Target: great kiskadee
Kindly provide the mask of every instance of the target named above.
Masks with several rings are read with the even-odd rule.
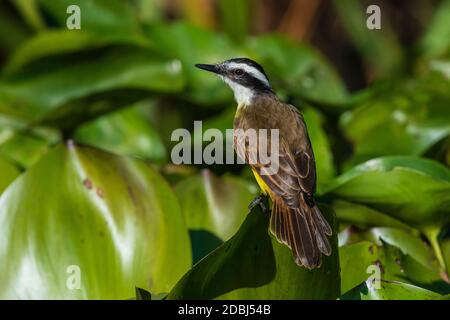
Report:
[[[311,269],[321,267],[321,254],[331,255],[331,247],[327,237],[332,235],[332,230],[326,219],[322,215],[313,198],[316,182],[315,160],[306,125],[302,116],[298,109],[291,105],[283,103],[275,94],[261,65],[252,60],[245,58],[235,58],[213,65],[197,63],[196,67],[215,73],[231,87],[238,105],[234,121],[234,130],[239,129],[243,131],[250,129],[278,129],[279,134],[278,143],[278,171],[273,173],[267,174],[267,164],[251,163],[248,159],[256,159],[261,144],[250,144],[244,139],[234,138],[234,147],[238,155],[250,165],[263,194],[270,197],[272,205],[272,211],[270,221],[270,230],[278,241],[288,246],[292,251],[296,264]],[[264,144],[266,148],[272,143],[270,136]]]

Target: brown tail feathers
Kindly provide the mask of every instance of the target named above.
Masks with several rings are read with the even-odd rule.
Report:
[[[270,230],[279,241],[287,246],[292,250],[295,261],[297,265],[312,269],[320,267],[321,263],[321,254],[328,256],[331,254],[331,247],[327,237],[332,235],[332,229],[321,213],[317,206],[313,202],[309,204],[305,199],[303,193],[299,194],[299,206],[295,208],[289,207],[285,204],[282,198],[274,199],[274,203],[270,225]]]

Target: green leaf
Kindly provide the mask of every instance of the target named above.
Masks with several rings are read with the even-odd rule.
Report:
[[[336,299],[340,293],[339,261],[336,232],[331,239],[333,251],[331,256],[323,258],[322,266],[318,269],[310,270],[297,266],[293,260],[291,250],[286,246],[281,244],[270,235],[268,229],[269,215],[255,208],[247,217],[240,229],[233,237],[199,262],[183,277],[169,294],[168,299]],[[328,221],[334,222],[332,212],[321,208]]]
[[[8,186],[20,173],[20,171],[13,165],[8,161],[2,157],[0,157],[0,196],[2,193]]]
[[[357,243],[343,246],[339,248],[339,253],[341,273],[341,292],[344,293],[348,291],[367,279],[370,274],[367,269],[370,265],[374,264],[378,257],[378,247],[372,243],[367,241],[363,241]]]
[[[336,215],[339,221],[346,222],[351,224],[362,228],[374,226],[394,227],[395,228],[407,229],[410,227],[402,222],[392,217],[374,209],[366,206],[345,201],[337,200],[332,203],[332,206],[336,213]]]
[[[421,155],[432,146],[450,134],[450,116],[448,110],[448,106],[450,102],[450,83],[441,76],[434,75],[418,80],[407,80],[400,86],[391,87],[392,93],[388,91],[383,91],[378,96],[363,103],[357,108],[343,114],[340,120],[340,126],[345,135],[350,141],[354,147],[354,157],[353,162],[361,162],[375,157],[387,155]]]
[[[11,132],[11,135],[6,139],[0,143],[0,154],[4,156],[9,158],[22,167],[26,168],[32,165],[47,153],[49,145],[49,141],[33,134],[30,134],[30,132],[22,132],[19,131],[15,132]]]
[[[376,270],[378,269],[380,279],[388,281],[400,281],[422,287],[436,292],[445,294],[450,293],[450,286],[441,279],[439,272],[439,265],[435,256],[429,246],[425,245],[418,236],[406,231],[392,228],[374,228],[362,233],[359,237],[362,241],[342,246],[340,249],[342,288],[343,293],[357,285],[370,276],[372,279],[377,277]]]
[[[394,156],[374,159],[357,166],[338,177],[330,184],[326,192],[334,197],[373,208],[405,223],[423,230],[430,227],[440,227],[449,222],[450,202],[450,170],[437,162],[430,160],[413,157]]]
[[[449,278],[448,280],[450,273],[450,238],[446,238],[441,241],[441,245],[442,251],[444,255],[445,265],[447,266],[446,273],[447,278],[447,282],[450,282]]]
[[[56,1],[50,0],[38,0],[44,10],[54,18],[58,22],[60,26],[66,26],[66,20],[72,15],[67,13],[67,8],[72,5],[76,5],[80,7],[81,25],[81,30],[91,31],[101,34],[109,33],[122,34],[129,34],[138,32],[138,25],[128,2],[119,0],[77,0],[75,3],[71,0],[60,0]]]
[[[141,288],[136,287],[135,289],[136,293],[136,300],[152,300],[152,297],[151,293]]]
[[[13,54],[4,68],[4,72],[8,77],[18,73],[22,69],[28,68],[31,63],[39,61],[41,59],[49,58],[53,59],[59,55],[74,53],[80,54],[83,52],[115,45],[133,45],[151,48],[150,42],[142,36],[127,36],[127,37],[109,33],[101,35],[98,35],[84,31],[72,30],[61,30],[57,29],[38,33],[38,34],[22,44]]]
[[[166,157],[166,150],[158,134],[146,119],[140,110],[139,104],[134,106],[108,114],[80,126],[75,133],[74,139],[78,142],[123,155],[127,155],[157,162],[163,161]]]
[[[183,66],[183,72],[188,81],[189,87],[185,94],[190,101],[201,105],[211,105],[230,102],[232,101],[232,91],[219,79],[211,74],[195,68],[195,63],[217,63],[232,57],[242,56],[242,52],[235,48],[227,38],[222,35],[186,24],[182,23],[177,23],[170,25],[157,25],[153,26],[147,30],[148,37],[155,43],[158,43],[159,49],[163,52],[170,54],[172,58],[180,60]]]
[[[25,41],[28,36],[30,36],[30,30],[26,27],[21,19],[17,19],[15,15],[10,15],[10,6],[9,1],[2,1],[0,5],[0,48],[7,54],[9,54],[15,50],[19,45]]]
[[[317,188],[319,193],[324,186],[335,176],[335,170],[333,162],[333,156],[328,138],[323,127],[324,118],[319,112],[311,108],[306,108],[302,113],[308,129],[308,133],[314,152],[316,162],[317,180]]]
[[[165,4],[164,0],[155,0],[151,1],[145,0],[138,0],[135,6],[135,14],[141,22],[147,23],[151,23],[165,19],[164,18],[166,13],[165,8]]]
[[[93,56],[87,57],[83,55],[75,57],[69,63],[66,59],[62,65],[49,66],[39,72],[8,81],[0,84],[0,111],[13,115],[17,114],[29,121],[43,121],[47,117],[53,119],[53,124],[58,125],[59,120],[70,119],[75,115],[79,116],[84,113],[89,117],[96,109],[87,103],[82,104],[79,108],[70,107],[69,102],[80,98],[92,97],[90,103],[99,102],[98,110],[107,97],[101,96],[95,99],[95,94],[106,93],[116,90],[144,90],[148,95],[152,92],[178,92],[184,84],[179,63],[162,58],[150,50],[134,47],[115,47],[97,54],[96,60],[93,64]],[[129,93],[121,92],[120,101],[128,97]],[[18,103],[22,106],[19,110],[15,107]]]
[[[10,2],[12,2],[16,7],[22,16],[29,26],[36,30],[40,30],[45,28],[45,23],[39,11],[37,0],[14,0]]]
[[[254,1],[228,0],[221,0],[218,2],[219,6],[219,12],[221,20],[221,26],[230,37],[235,40],[241,42],[245,40],[250,28],[251,20],[252,22],[251,8],[255,5]]]
[[[185,179],[178,183],[175,188],[175,192],[180,200],[182,210],[188,229],[189,227],[193,248],[194,262],[198,261],[224,241],[228,240],[231,236],[235,234],[245,219],[247,207],[257,194],[257,190],[255,185],[243,180],[230,176],[217,177],[207,170],[203,170],[201,175],[193,176]]]
[[[177,280],[191,265],[191,254],[188,235],[177,200],[167,183],[149,166],[142,162],[113,155],[92,148],[75,146],[70,142],[66,145],[59,145],[17,179],[0,197],[0,225],[3,240],[0,249],[0,256],[6,258],[0,265],[0,296],[4,299],[125,299],[135,295],[135,286],[155,292],[168,292]],[[80,285],[79,290],[70,290],[71,285]],[[77,282],[77,274],[81,280]]]
[[[334,103],[343,102],[347,97],[347,93],[344,85],[331,65],[316,51],[307,45],[302,43],[298,44],[288,39],[278,35],[264,35],[248,41],[248,48],[252,56],[265,67],[270,79],[274,86],[280,94],[291,94],[297,97],[303,98],[313,101],[311,102]]]
[[[366,281],[341,297],[342,300],[436,300],[449,298],[436,293],[413,285],[412,285],[396,281],[387,281],[381,280],[381,289],[378,289],[369,282]]]
[[[418,262],[427,267],[431,270],[437,271],[438,267],[437,260],[430,247],[425,244],[417,235],[414,235],[409,231],[392,228],[372,228],[371,231],[377,239],[380,239],[389,244],[400,248],[403,254],[408,255],[412,257]]]
[[[428,57],[439,56],[449,52],[450,48],[450,24],[448,20],[448,16],[450,15],[450,0],[443,0],[436,8],[433,17],[423,38],[420,42],[420,48],[424,55]]]

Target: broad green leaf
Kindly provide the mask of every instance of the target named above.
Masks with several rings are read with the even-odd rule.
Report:
[[[252,20],[251,8],[255,6],[255,2],[251,0],[246,1],[236,0],[221,0],[218,2],[219,8],[220,20],[222,29],[233,39],[237,41],[241,42],[246,39],[246,37],[249,31]]]
[[[344,101],[347,97],[347,93],[343,83],[340,79],[335,71],[318,52],[305,44],[297,44],[279,35],[264,35],[250,40],[247,45],[251,55],[260,63],[264,66],[267,73],[277,92],[284,94],[288,93],[297,97],[305,98],[315,102],[330,103],[336,103]]]
[[[412,234],[411,231],[403,230],[399,229],[382,227],[372,228],[371,231],[374,236],[378,239],[380,239],[389,244],[400,248],[403,254],[408,255],[412,257],[418,262],[427,267],[431,270],[438,270],[438,266],[436,258],[432,251],[430,247],[425,244],[423,240],[416,235]]]
[[[432,75],[423,79],[406,81],[400,86],[391,87],[392,92],[383,91],[379,96],[364,102],[357,108],[343,114],[340,120],[340,126],[346,136],[351,142],[354,147],[354,157],[353,162],[361,162],[376,157],[388,155],[421,155],[432,146],[450,134],[450,116],[448,110],[448,106],[450,102],[450,83],[441,76]]]
[[[73,53],[80,54],[87,51],[114,45],[134,45],[144,47],[151,47],[150,42],[143,37],[135,36],[124,36],[108,33],[101,36],[84,31],[72,30],[49,30],[38,34],[22,44],[14,53],[10,58],[8,63],[4,69],[4,73],[9,76],[13,75],[21,69],[26,69],[28,65],[41,59],[53,59],[58,55]]]
[[[11,11],[9,10],[10,6],[9,1],[1,1],[0,6],[0,47],[4,52],[8,54],[14,51],[16,47],[22,44],[30,34],[30,30],[23,24],[23,21],[10,14]]]
[[[148,94],[152,92],[178,92],[184,84],[179,63],[162,58],[150,50],[134,47],[116,47],[94,55],[75,57],[68,64],[66,60],[63,65],[50,66],[38,73],[0,84],[0,111],[9,114],[18,114],[15,105],[20,104],[20,115],[30,121],[43,121],[47,116],[60,119],[70,119],[74,114],[79,115],[84,111],[88,115],[94,112],[85,105],[78,108],[63,107],[71,101],[115,90],[144,90]],[[129,95],[122,92],[120,99],[124,99]],[[102,97],[97,100],[101,105],[95,108],[101,108]],[[90,104],[95,102],[95,96],[91,99]],[[61,112],[58,108],[62,108]]]
[[[70,5],[76,5],[80,8],[81,18],[81,30],[91,31],[101,34],[109,33],[122,34],[130,34],[138,32],[138,25],[128,1],[114,0],[78,0],[75,2],[71,0],[38,0],[44,10],[54,18],[58,22],[60,26],[65,27],[67,19],[73,14],[66,12]]]
[[[394,156],[374,159],[357,166],[338,177],[331,183],[325,193],[347,201],[368,206],[382,212],[411,226],[417,227],[422,230],[433,227],[441,227],[450,221],[450,181],[450,170],[436,161],[412,157],[406,157]]]
[[[162,20],[165,16],[166,12],[165,11],[165,4],[164,0],[154,0],[150,1],[146,0],[138,0],[135,6],[135,13],[140,21],[146,23],[150,23]]]
[[[297,266],[293,260],[291,250],[286,246],[281,244],[270,235],[268,230],[269,220],[269,215],[255,208],[247,217],[240,229],[233,237],[199,262],[183,277],[169,294],[167,299],[335,299],[339,296],[340,288],[339,262],[336,232],[331,239],[333,254],[329,257],[324,257],[321,268],[310,270]],[[334,222],[333,212],[321,208],[329,222]]]
[[[450,0],[443,0],[435,9],[434,15],[423,38],[420,42],[420,48],[423,54],[428,57],[434,56],[435,57],[449,52],[450,48],[450,24],[448,20],[450,13]]]
[[[443,276],[447,278],[447,282],[450,282],[449,278],[450,272],[450,238],[445,238],[447,239],[442,240],[440,244],[441,244],[442,251],[444,255],[445,263],[445,264],[447,267],[446,271],[446,275],[445,275]]]
[[[11,135],[6,139],[0,143],[0,155],[7,157],[22,167],[26,168],[32,165],[42,157],[48,151],[49,145],[49,141],[46,140],[29,132],[19,132],[11,132]]]
[[[29,26],[36,30],[40,30],[45,28],[45,24],[44,20],[39,11],[37,0],[14,0],[10,2],[12,2],[16,7],[22,16]]]
[[[375,279],[379,276],[381,280],[388,281],[399,281],[420,286],[439,293],[450,293],[450,286],[441,279],[439,275],[439,268],[436,260],[430,248],[418,243],[419,238],[408,235],[405,231],[388,228],[380,228],[385,230],[378,230],[374,229],[370,230],[366,236],[367,240],[347,245],[340,247],[341,277],[342,281],[341,283],[342,293],[346,292],[368,278]]]
[[[410,228],[406,224],[392,217],[374,209],[364,205],[349,202],[340,200],[337,200],[333,202],[332,206],[336,213],[336,215],[339,221],[350,223],[355,226],[361,227],[362,228],[367,227],[378,226],[391,227],[405,229]]]
[[[387,281],[381,280],[381,289],[377,289],[369,280],[363,283],[345,294],[340,298],[343,300],[433,300],[448,299],[449,297],[409,284],[396,281]]]
[[[197,63],[207,63],[211,64],[220,62],[224,60],[243,55],[241,51],[234,47],[228,39],[222,35],[201,29],[196,27],[181,23],[177,23],[170,25],[161,25],[153,26],[147,30],[148,37],[155,43],[158,43],[159,50],[169,54],[172,58],[180,60],[183,66],[183,72],[188,81],[188,91],[185,93],[188,99],[201,105],[211,105],[230,102],[232,101],[232,92],[225,84],[212,74],[200,70],[194,66]]]
[[[94,146],[112,152],[124,155],[128,155],[157,162],[163,161],[166,156],[166,150],[158,134],[145,118],[139,109],[139,105],[131,107],[108,114],[80,126],[75,133],[74,137],[77,142]]]
[[[136,287],[135,289],[136,293],[136,300],[152,300],[152,297],[151,293],[141,288]]]
[[[188,235],[177,200],[167,183],[149,166],[142,162],[109,154],[92,148],[75,146],[70,142],[66,145],[59,145],[17,179],[0,197],[0,226],[3,240],[0,249],[0,297],[7,299],[124,299],[134,296],[136,286],[154,292],[168,292],[177,280],[191,265],[191,254]],[[81,277],[80,290],[70,290],[72,284],[77,285],[77,274]]]
[[[367,268],[374,264],[378,258],[378,247],[369,241],[362,241],[357,243],[343,246],[339,248],[339,252],[341,275],[341,292],[344,293],[348,291],[367,279],[371,275],[371,270]]]
[[[316,162],[317,180],[317,185],[318,193],[335,175],[335,170],[333,162],[333,156],[328,138],[323,128],[324,118],[319,112],[311,108],[306,108],[302,113],[308,129],[308,133],[313,149]]]
[[[257,194],[257,189],[255,185],[243,180],[230,176],[217,177],[208,170],[203,170],[201,174],[187,178],[178,183],[175,188],[175,192],[180,200],[182,211],[185,218],[186,224],[190,231],[193,249],[194,262],[196,262],[223,242],[227,240],[236,233],[246,217],[247,208],[250,203]]]
[[[12,164],[3,157],[0,157],[0,196],[2,193],[8,186],[20,173],[20,171]]]
[[[58,143],[61,139],[60,133],[56,130],[45,127],[30,127],[22,121],[15,118],[7,117],[0,115],[0,154],[8,159],[20,167],[25,168],[29,167],[42,157],[48,150],[49,146]]]

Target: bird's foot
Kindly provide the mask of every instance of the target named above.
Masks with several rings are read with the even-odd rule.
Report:
[[[248,209],[251,211],[254,207],[259,206],[264,213],[267,212],[267,208],[265,204],[265,200],[266,196],[261,194],[253,199],[248,206]]]

